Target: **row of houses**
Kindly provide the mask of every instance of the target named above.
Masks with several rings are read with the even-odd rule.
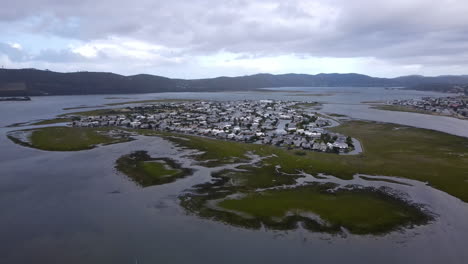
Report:
[[[415,99],[395,100],[387,102],[387,104],[400,106],[431,112],[452,116],[463,118],[468,118],[468,96],[451,96],[449,97],[424,97],[420,99]]]
[[[327,131],[326,128],[332,124],[328,119],[301,110],[293,107],[299,102],[265,100],[255,101],[245,100],[243,101],[228,101],[166,102],[127,108],[125,114],[118,115],[81,117],[73,122],[73,126],[89,127],[110,126],[119,126],[137,129],[152,129],[205,136],[220,139],[292,147],[320,151],[347,151],[351,148],[349,139],[345,136]]]

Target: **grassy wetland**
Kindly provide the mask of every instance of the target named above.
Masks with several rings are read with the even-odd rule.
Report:
[[[290,217],[306,217],[311,212],[319,216],[322,221],[316,221],[315,226],[320,225],[324,228],[338,232],[342,226],[354,234],[384,233],[402,226],[416,224],[422,224],[429,219],[417,206],[408,205],[404,202],[373,190],[345,191],[329,192],[322,186],[306,185],[290,189],[291,188],[278,189],[251,193],[239,199],[225,199],[218,203],[220,207],[233,211],[244,213],[251,217],[258,219],[266,225],[275,221],[279,223]],[[310,223],[310,219],[304,223]]]
[[[359,139],[364,147],[364,152],[357,155],[344,156],[326,153],[308,152],[297,156],[297,151],[262,145],[248,144],[189,136],[180,136],[187,139],[165,137],[182,146],[203,151],[193,157],[201,162],[208,158],[213,166],[245,160],[249,152],[265,157],[259,164],[244,165],[231,170],[223,170],[213,174],[214,182],[195,186],[191,192],[181,197],[182,205],[189,211],[200,216],[247,228],[258,228],[265,226],[274,229],[295,229],[300,222],[305,228],[315,231],[338,233],[342,227],[355,234],[383,234],[403,227],[428,223],[432,218],[420,206],[393,196],[378,189],[344,189],[334,190],[334,186],[316,184],[300,186],[294,186],[297,179],[304,176],[298,172],[305,172],[318,177],[320,173],[331,175],[344,179],[350,179],[356,174],[391,176],[412,179],[427,183],[435,188],[446,192],[464,201],[468,201],[468,142],[466,138],[454,136],[434,131],[397,125],[369,122],[351,121],[333,129]],[[319,221],[306,216],[309,212],[319,217]],[[384,178],[384,182],[406,184]],[[382,180],[363,176],[362,179]]]
[[[253,173],[258,175],[271,174],[272,167],[279,166],[284,173],[296,173],[300,170],[313,175],[320,173],[331,175],[344,179],[349,179],[357,173],[372,175],[394,176],[428,182],[431,186],[444,191],[463,200],[468,202],[468,139],[439,132],[391,124],[359,121],[351,121],[332,129],[358,139],[361,143],[364,149],[363,153],[356,155],[340,155],[307,151],[300,151],[301,155],[297,155],[297,150],[289,150],[268,145],[250,144],[218,140],[194,136],[180,135],[174,137],[170,134],[146,130],[134,131],[146,135],[159,135],[183,147],[200,150],[193,158],[205,166],[214,167],[225,164],[230,164],[248,160],[247,153],[251,152],[268,158],[263,161],[264,165],[257,168],[252,167]],[[115,128],[82,128],[60,127],[47,127],[28,130],[19,130],[30,132],[30,142],[22,142],[32,147],[47,150],[72,150],[89,149],[100,144],[109,144],[123,142],[130,140],[124,129]],[[109,135],[110,131],[123,132]]]
[[[172,139],[166,138],[184,147],[200,150],[206,153],[193,157],[201,161],[208,158],[213,165],[231,163],[244,159],[249,151],[261,156],[271,156],[263,161],[263,166],[249,168],[252,174],[259,175],[268,174],[273,171],[272,167],[279,166],[282,172],[292,174],[302,171],[314,175],[321,173],[338,177],[342,179],[350,179],[356,174],[378,175],[400,177],[426,182],[436,188],[468,202],[468,139],[435,131],[392,124],[358,121],[351,121],[331,129],[360,140],[363,147],[363,153],[356,155],[338,155],[330,153],[321,153],[309,151],[305,151],[305,155],[297,155],[295,150],[289,150],[267,145],[248,144],[228,141],[222,141],[192,136],[180,136],[191,140]]]
[[[433,187],[468,202],[468,139],[434,131],[384,123],[356,121],[348,121],[332,130],[360,140],[364,151],[356,155],[343,155],[293,150],[267,145],[241,143],[180,134],[174,134],[149,130],[131,130],[146,136],[160,136],[184,148],[200,150],[191,157],[199,164],[206,167],[215,167],[242,162],[247,162],[229,169],[221,169],[213,173],[213,181],[197,185],[181,196],[181,204],[186,210],[199,216],[242,227],[258,229],[264,226],[271,229],[286,230],[294,229],[301,225],[308,230],[332,233],[341,233],[343,228],[354,234],[383,234],[406,227],[428,223],[433,218],[421,206],[390,194],[381,189],[347,187],[337,189],[334,183],[323,184],[313,183],[297,185],[297,180],[304,177],[304,173],[319,178],[321,173],[347,180],[358,174],[399,177],[426,182]],[[53,127],[34,130],[30,137],[30,146],[47,150],[74,150],[91,148],[99,144],[110,144],[131,140],[127,137],[108,137],[104,132],[109,132],[110,128],[79,128]],[[137,152],[121,157],[116,163],[116,168],[127,175],[139,185],[148,186],[169,183],[189,174],[188,170],[182,168],[172,160],[151,158],[146,152]],[[248,164],[252,154],[262,157],[259,162]]]
[[[294,230],[300,225],[309,231],[318,232],[325,232],[334,234],[343,233],[343,228],[354,234],[367,234],[380,235],[407,227],[426,224],[432,220],[432,215],[424,210],[421,206],[391,195],[380,189],[367,188],[335,189],[336,185],[331,183],[325,184],[314,183],[296,186],[283,186],[279,183],[275,188],[259,189],[252,188],[249,183],[235,180],[235,175],[230,176],[225,174],[214,174],[215,181],[195,186],[191,191],[181,196],[181,205],[188,211],[201,217],[220,221],[232,225],[252,229],[260,229],[262,226],[274,230]]]
[[[106,145],[126,142],[132,140],[127,132],[121,130],[109,128],[82,128],[60,127],[46,127],[42,128],[14,131],[7,136],[14,142],[21,145],[38,149],[52,151],[76,151],[90,149],[94,148],[99,145]]]
[[[145,187],[164,184],[172,182],[180,178],[186,177],[192,173],[192,170],[187,168],[182,168],[181,165],[168,158],[153,158],[145,151],[137,151],[121,157],[116,161],[116,168],[121,172],[125,174],[140,186]]]

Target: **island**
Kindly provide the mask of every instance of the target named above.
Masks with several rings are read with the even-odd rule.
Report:
[[[312,112],[306,110],[303,106],[315,105],[315,103],[266,100],[252,101],[202,101],[162,102],[155,104],[127,108],[125,113],[100,115],[83,116],[71,123],[75,127],[104,127],[113,126],[137,129],[146,129],[198,135],[220,139],[261,144],[266,144],[308,150],[327,152],[348,152],[354,149],[352,138],[326,129],[332,125],[332,121]]]
[[[467,202],[468,164],[467,139],[434,131],[384,123],[350,120],[338,122],[306,106],[311,102],[263,100],[221,101],[179,101],[144,102],[134,106],[63,114],[44,124],[67,121],[68,126],[37,127],[32,129],[12,131],[8,136],[15,142],[29,147],[58,151],[81,151],[112,144],[120,144],[143,137],[158,137],[170,142],[193,163],[189,166],[183,165],[177,156],[152,157],[146,149],[122,154],[115,162],[115,168],[139,186],[148,188],[173,183],[192,176],[200,168],[210,169],[210,176],[207,182],[194,185],[179,195],[180,205],[189,213],[205,218],[244,228],[254,229],[291,230],[302,227],[312,232],[367,234],[378,235],[431,223],[436,218],[427,207],[391,190],[399,186],[408,187],[415,181],[443,191]],[[341,155],[353,151],[355,141],[362,145],[362,151],[351,155]]]
[[[116,168],[121,172],[127,175],[138,184],[143,187],[158,185],[169,183],[192,174],[194,170],[187,168],[183,168],[180,164],[169,158],[152,158],[147,151],[136,151],[132,153],[121,157],[116,162]]]

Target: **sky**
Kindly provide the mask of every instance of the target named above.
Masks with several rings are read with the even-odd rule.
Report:
[[[413,74],[430,76],[468,74],[468,0],[462,0],[227,0],[24,0],[2,1],[0,12],[0,68],[28,68],[47,69],[60,72],[89,71],[113,72],[125,75],[144,73],[170,77],[189,79],[269,73],[277,74],[290,73],[360,73],[378,77],[393,77]]]

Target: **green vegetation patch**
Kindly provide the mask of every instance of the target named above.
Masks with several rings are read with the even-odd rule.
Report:
[[[353,175],[358,174],[401,177],[426,182],[436,188],[468,202],[468,139],[435,131],[391,124],[359,121],[350,121],[332,129],[337,132],[358,139],[363,147],[363,153],[356,155],[340,155],[307,151],[305,155],[296,155],[297,150],[289,150],[268,145],[249,144],[230,141],[226,141],[190,136],[178,135],[178,139],[167,137],[165,138],[188,148],[200,150],[205,153],[195,157],[198,161],[209,160],[211,165],[234,163],[246,158],[246,153],[251,152],[264,157],[270,157],[263,161],[263,166],[280,166],[283,173],[295,173],[302,171],[314,175],[321,173],[338,177],[344,179],[352,179]],[[278,180],[271,174],[271,181]],[[263,168],[260,170],[272,170],[272,168]]]
[[[416,206],[376,191],[368,190],[342,190],[335,192],[329,192],[322,187],[314,186],[301,186],[290,189],[280,189],[251,193],[239,199],[225,199],[218,203],[221,208],[244,213],[257,219],[267,226],[272,222],[284,222],[288,217],[307,218],[307,214],[312,213],[319,216],[322,222],[312,219],[305,222],[315,221],[324,228],[339,231],[341,226],[355,234],[377,234],[389,232],[403,226],[427,223],[429,217]]]
[[[291,230],[296,228],[301,222],[305,228],[311,231],[334,233],[339,233],[343,227],[356,234],[381,234],[405,227],[424,224],[431,220],[431,216],[418,206],[375,189],[358,189],[330,191],[337,186],[333,184],[316,184],[295,186],[297,179],[304,176],[297,173],[302,170],[315,170],[307,162],[290,151],[277,149],[276,154],[261,161],[256,164],[239,166],[235,169],[226,169],[213,174],[214,181],[196,186],[193,192],[181,196],[181,204],[186,210],[202,217],[224,222],[233,225],[248,228],[258,229],[263,226],[270,229],[281,230]],[[266,149],[259,148],[256,152],[264,152]],[[291,186],[285,189],[281,186]]]
[[[215,174],[216,178],[217,177],[229,178],[232,185],[239,186],[246,190],[254,190],[258,188],[266,188],[284,185],[290,185],[295,183],[297,178],[302,177],[298,175],[286,174],[282,172],[275,166],[266,162],[259,164],[255,166],[250,165],[237,167],[241,170],[223,170]]]
[[[348,190],[344,189],[331,191],[337,186],[331,183],[325,184],[318,183],[287,188],[271,189],[263,191],[249,190],[239,186],[233,185],[230,178],[215,175],[215,181],[198,185],[191,191],[181,196],[181,205],[187,210],[201,217],[223,222],[232,225],[252,229],[259,229],[263,227],[274,230],[292,230],[297,228],[300,222],[305,229],[315,232],[341,233],[343,227],[355,234],[384,234],[396,230],[429,223],[434,218],[420,206],[388,194],[382,190],[369,188]]]
[[[192,174],[193,173],[192,169],[187,168],[183,168],[177,163],[171,159],[167,158],[151,158],[146,151],[137,151],[127,155],[125,155],[119,158],[116,162],[116,168],[121,172],[125,174],[141,186],[144,187],[169,183]]]
[[[421,129],[385,123],[361,122],[355,122],[347,122],[340,126],[332,129],[338,132],[356,138],[361,142],[364,152],[359,155],[342,157],[350,163],[348,169],[356,173],[371,175],[395,176],[427,182],[433,187],[446,192],[468,203],[468,185],[464,181],[468,179],[468,138],[461,137],[431,130]]]
[[[246,144],[236,144],[234,142],[224,141],[194,136],[180,135],[174,136],[169,133],[163,133],[165,134],[158,133],[164,138],[180,146],[201,151],[202,152],[193,156],[193,158],[205,166],[210,167],[216,167],[225,164],[230,164],[248,160],[247,153],[252,150],[252,145]],[[144,133],[144,135],[150,135],[152,134]]]
[[[99,145],[106,145],[130,141],[132,139],[128,133],[121,130],[109,128],[82,128],[60,127],[46,127],[37,129],[13,131],[8,136],[13,142],[25,146],[43,150],[56,151],[75,151],[91,149]]]

